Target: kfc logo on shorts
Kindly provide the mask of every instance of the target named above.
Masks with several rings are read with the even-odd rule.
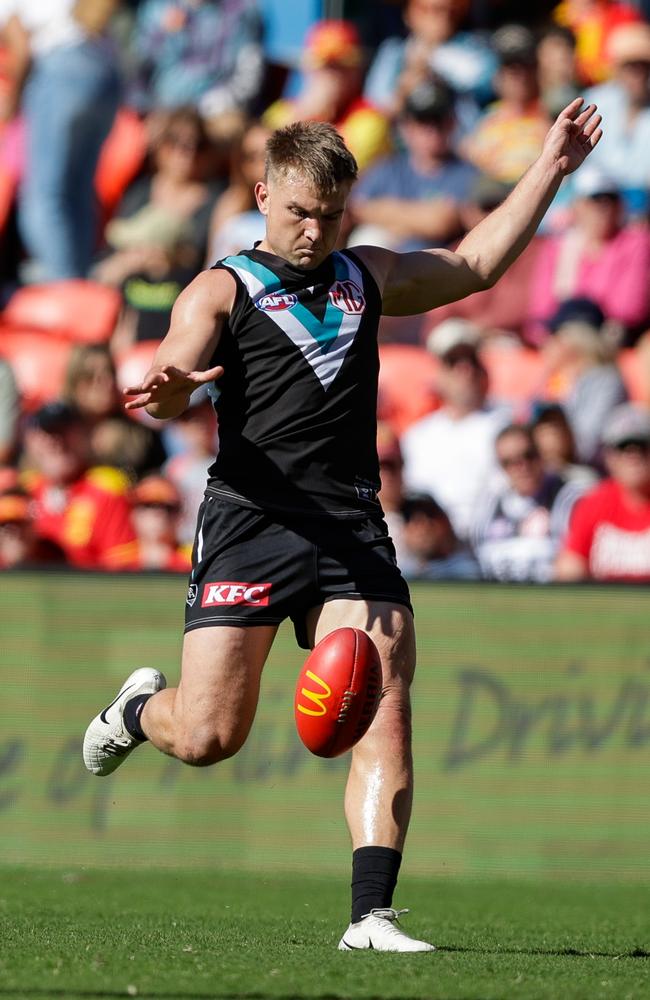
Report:
[[[204,583],[201,604],[202,608],[232,605],[269,606],[271,583],[225,582]]]
[[[271,312],[280,311],[292,308],[297,302],[297,296],[292,293],[271,293],[262,296],[256,300],[255,304],[258,309],[262,311]]]
[[[355,315],[363,312],[365,308],[365,298],[361,289],[356,283],[350,280],[337,281],[329,290],[329,298],[332,305],[349,315]]]

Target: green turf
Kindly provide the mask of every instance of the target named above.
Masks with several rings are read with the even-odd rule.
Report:
[[[266,877],[216,872],[49,871],[15,868],[0,870],[0,997],[36,1000],[59,998],[126,997],[209,1000],[267,998],[378,998],[410,1000],[574,1000],[635,1000],[649,997],[650,919],[647,888],[522,882],[402,881],[398,901],[413,908],[406,927],[436,942],[438,952],[408,957],[371,953],[338,953],[335,948],[345,921],[346,885],[304,877]]]

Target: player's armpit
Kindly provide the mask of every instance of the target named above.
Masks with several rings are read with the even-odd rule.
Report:
[[[401,316],[422,313],[437,307],[463,298],[489,286],[470,265],[468,259],[456,253],[442,248],[405,253],[398,253],[375,247],[360,247],[353,250],[370,270],[378,285],[382,296],[382,311],[384,315]]]

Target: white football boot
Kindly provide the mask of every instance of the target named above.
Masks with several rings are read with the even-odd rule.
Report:
[[[86,768],[92,773],[99,776],[108,775],[118,768],[130,753],[143,742],[130,734],[124,725],[123,714],[126,702],[139,695],[155,693],[165,688],[167,683],[163,674],[152,668],[144,667],[136,670],[127,678],[115,699],[92,720],[85,734],[83,745],[83,757]]]
[[[403,914],[407,913],[409,909],[375,908],[355,923],[351,923],[339,943],[338,950],[346,951],[355,950],[374,950],[394,952],[430,952],[436,950],[432,944],[409,937],[398,925],[398,918]]]

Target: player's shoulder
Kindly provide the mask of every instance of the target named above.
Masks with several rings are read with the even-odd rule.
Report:
[[[380,247],[365,245],[348,248],[350,253],[365,266],[375,281],[380,291],[384,289],[397,254],[393,251]]]
[[[208,309],[217,314],[229,313],[233,305],[237,288],[235,279],[232,273],[224,267],[212,267],[198,273],[180,294],[175,304],[175,312],[199,309]]]

